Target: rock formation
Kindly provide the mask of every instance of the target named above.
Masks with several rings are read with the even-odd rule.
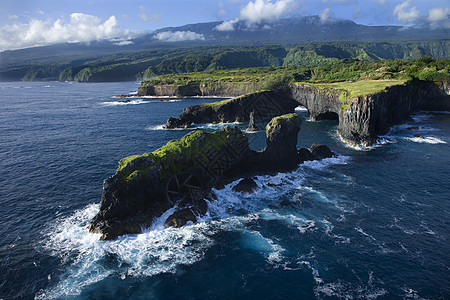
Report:
[[[210,194],[211,188],[243,176],[250,176],[271,171],[286,170],[296,168],[300,159],[296,146],[301,121],[299,116],[295,113],[274,118],[266,127],[267,147],[258,153],[249,148],[248,140],[237,127],[231,128],[227,126],[223,130],[211,133],[200,131],[193,131],[179,140],[173,141],[153,152],[128,157],[121,160],[116,173],[104,181],[100,210],[91,222],[89,228],[90,232],[101,233],[101,239],[112,239],[124,234],[140,233],[142,227],[149,227],[154,220],[173,207],[173,212],[165,221],[166,226],[180,227],[190,221],[195,222],[198,216],[204,215],[208,209],[206,199]],[[247,181],[247,191],[256,188]]]
[[[254,116],[254,112],[252,111],[249,116],[249,124],[247,129],[245,129],[249,132],[254,132],[258,131],[258,129],[255,123]]]
[[[278,90],[255,93],[211,104],[196,105],[186,108],[178,118],[171,118],[167,121],[166,128],[187,127],[195,123],[247,121],[250,112],[255,111],[255,117],[261,120],[268,120],[274,116],[293,112],[294,108],[301,105],[307,108],[312,120],[331,119],[339,120],[338,133],[344,141],[353,146],[368,146],[376,143],[379,135],[386,134],[392,126],[407,121],[412,113],[418,110],[433,110],[450,111],[450,83],[442,82],[430,82],[412,81],[404,85],[399,85],[387,88],[383,92],[346,99],[349,91],[329,88],[321,88],[305,84],[296,83]],[[345,97],[346,104],[342,103]]]
[[[209,104],[194,105],[184,109],[182,114],[176,118],[169,118],[165,126],[168,129],[189,127],[193,124],[206,123],[229,123],[238,121],[243,122],[249,121],[249,116],[252,111],[255,119],[262,120],[269,120],[273,117],[288,113],[292,113],[299,104],[290,97],[289,93],[284,89],[280,89],[275,91],[267,91],[250,94]]]
[[[198,96],[210,96],[235,97],[253,92],[257,90],[257,86],[253,84],[243,83],[213,83],[209,84],[189,84],[181,86],[172,85],[158,86],[146,85],[138,87],[138,96],[173,96],[177,97]]]

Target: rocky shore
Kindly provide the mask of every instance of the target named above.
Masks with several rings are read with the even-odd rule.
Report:
[[[433,110],[450,111],[450,84],[446,82],[434,82],[412,81],[405,84],[388,87],[381,92],[354,97],[347,97],[349,91],[341,89],[317,87],[312,85],[296,83],[273,91],[267,91],[257,92],[211,104],[204,104],[191,106],[185,109],[181,115],[176,118],[172,117],[168,119],[165,128],[185,128],[197,123],[248,121],[252,111],[256,120],[267,120],[274,116],[293,112],[295,108],[300,105],[306,107],[312,120],[331,119],[339,120],[338,133],[344,141],[353,146],[369,146],[377,142],[379,135],[386,134],[393,125],[400,124],[408,120],[411,114],[419,110]]]
[[[127,157],[121,160],[116,173],[104,181],[100,210],[91,222],[89,228],[90,232],[102,234],[101,239],[113,239],[121,235],[139,233],[143,227],[149,227],[155,219],[171,209],[165,221],[166,227],[180,227],[190,221],[194,222],[207,211],[207,199],[214,202],[214,196],[211,191],[212,187],[219,187],[235,179],[273,172],[293,170],[303,161],[330,157],[334,155],[325,145],[314,144],[310,149],[296,149],[301,120],[296,113],[274,117],[266,126],[266,147],[258,152],[251,150],[246,136],[236,127],[232,128],[227,126],[223,130],[211,133],[200,131],[193,131],[179,140],[173,141],[151,153]],[[251,178],[242,184],[246,190],[251,192]]]

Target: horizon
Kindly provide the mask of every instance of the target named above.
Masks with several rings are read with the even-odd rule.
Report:
[[[19,0],[12,3],[1,0],[0,5],[1,22],[0,27],[0,51],[21,49],[63,43],[87,42],[116,39],[119,44],[126,45],[134,37],[160,29],[200,23],[221,22],[215,29],[219,31],[233,31],[238,21],[250,28],[254,26],[268,26],[282,19],[293,17],[319,16],[321,21],[325,22],[336,19],[353,21],[358,24],[370,26],[394,26],[417,27],[431,29],[450,29],[450,8],[447,1],[435,0],[424,2],[412,0],[400,1],[374,0],[369,1],[355,0],[326,0],[318,1],[278,0],[244,0],[211,1],[201,0],[187,2],[179,0],[171,1],[156,0],[151,2],[142,0],[130,2],[117,0],[107,3],[103,0],[56,2],[45,0],[35,1]],[[169,32],[158,33],[155,38],[164,41],[183,41],[204,40],[203,36],[195,32],[187,31]]]

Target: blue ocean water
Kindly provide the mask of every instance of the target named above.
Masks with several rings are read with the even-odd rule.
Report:
[[[98,241],[98,235],[88,233],[86,226],[98,210],[103,180],[114,173],[119,160],[126,156],[151,151],[186,134],[188,130],[161,130],[168,116],[177,116],[187,106],[218,99],[182,98],[141,98],[124,104],[112,96],[135,92],[139,84],[133,82],[84,84],[49,82],[0,83],[0,299],[28,298],[49,299],[284,299],[288,297],[296,299],[450,299],[450,293],[450,174],[450,115],[443,113],[419,113],[407,124],[394,127],[382,144],[372,149],[359,150],[346,147],[335,135],[336,121],[309,122],[305,111],[298,110],[305,118],[299,134],[299,147],[308,147],[315,141],[327,144],[340,157],[302,164],[296,171],[271,176],[258,176],[258,189],[254,194],[243,196],[230,190],[235,182],[216,192],[218,200],[209,204],[208,214],[198,223],[178,229],[164,229],[160,220],[140,234],[121,237],[114,241]],[[253,149],[264,148],[264,133],[248,134]],[[198,127],[207,130],[217,130],[224,125],[205,124]],[[237,124],[244,130],[247,124]]]

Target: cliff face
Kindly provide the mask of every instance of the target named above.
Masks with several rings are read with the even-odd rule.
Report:
[[[255,85],[246,83],[215,83],[211,84],[190,84],[183,86],[174,86],[170,85],[164,86],[142,86],[138,88],[138,96],[173,96],[177,97],[198,96],[236,97],[242,95],[254,92],[257,88]]]
[[[312,120],[331,119],[339,120],[338,131],[343,140],[352,145],[359,146],[367,146],[376,142],[379,135],[386,134],[391,126],[402,123],[409,119],[410,114],[418,110],[437,110],[450,111],[450,83],[413,81],[405,85],[393,86],[380,93],[347,99],[348,91],[329,88],[324,88],[303,84],[293,84],[287,87],[273,91],[256,93],[221,102],[211,105],[202,104],[186,108],[178,118],[169,118],[166,128],[187,127],[194,123],[248,121],[250,113],[254,112],[257,119],[268,119],[274,116],[292,112],[296,106],[301,105],[307,108]]]
[[[290,97],[288,88],[271,91],[267,91],[250,94],[231,99],[209,104],[194,105],[184,109],[183,113],[177,118],[169,118],[165,127],[169,129],[174,128],[179,128],[188,127],[192,124],[205,123],[215,123],[244,122],[249,121],[249,115],[253,112],[255,120],[270,120],[270,118],[284,114],[294,112],[294,108],[298,106],[298,103]]]
[[[425,110],[450,111],[450,96],[449,83],[417,82],[413,82],[403,86],[396,86],[389,88],[384,92],[372,95],[354,98],[347,109],[341,109],[339,112],[339,135],[348,143],[355,146],[367,146],[375,143],[380,135],[386,134],[392,126],[406,122],[412,113],[419,110]]]

